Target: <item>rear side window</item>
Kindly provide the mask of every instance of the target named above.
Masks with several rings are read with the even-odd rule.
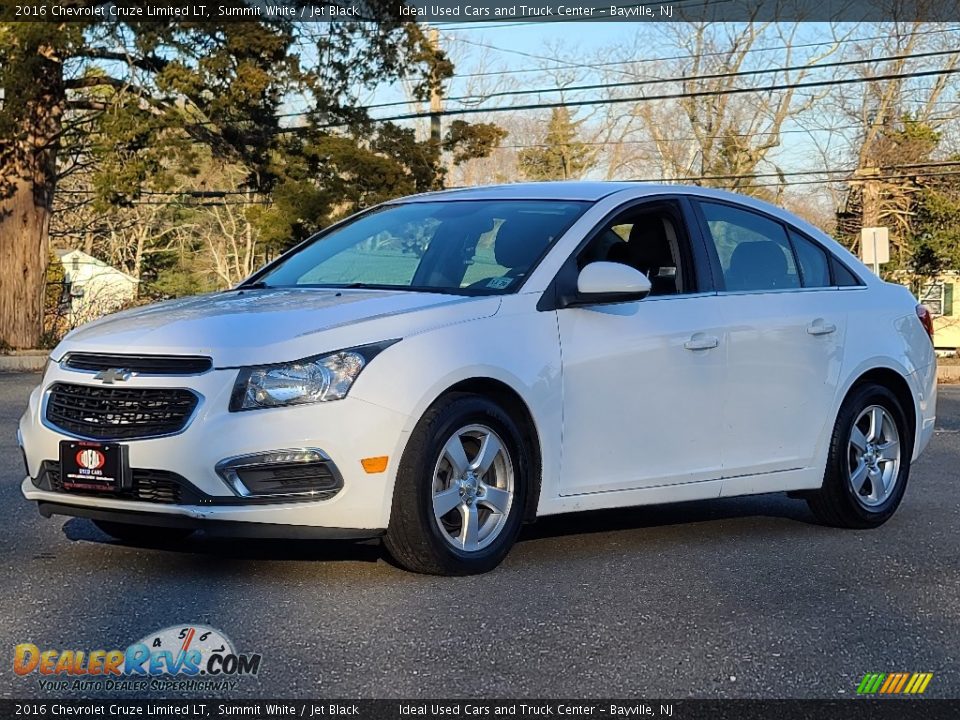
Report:
[[[700,202],[701,207],[720,263],[726,289],[730,291],[755,291],[788,289],[801,287],[801,280],[785,228],[779,223],[752,212],[726,205],[707,202]]]
[[[790,237],[800,268],[802,283],[804,287],[831,287],[830,268],[827,253],[820,246],[791,230]]]
[[[848,268],[835,258],[831,258],[834,280],[834,284],[839,287],[854,287],[863,285],[862,281],[857,277]]]

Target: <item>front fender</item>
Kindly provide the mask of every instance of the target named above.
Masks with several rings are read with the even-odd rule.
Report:
[[[499,381],[516,392],[528,408],[541,444],[542,474],[541,497],[549,497],[558,492],[556,480],[559,476],[563,419],[562,408],[561,360],[555,312],[539,312],[534,309],[535,298],[528,298],[529,306],[521,311],[516,305],[497,315],[439,328],[403,339],[376,358],[360,376],[350,395],[406,415],[409,419],[393,451],[399,460],[416,425],[430,406],[451,387],[464,381],[479,378]],[[391,487],[387,500],[393,496]]]

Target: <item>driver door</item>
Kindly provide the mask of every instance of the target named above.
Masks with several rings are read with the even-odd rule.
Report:
[[[690,215],[685,201],[659,200],[634,206],[604,223],[576,258],[578,268],[597,260],[627,263],[647,275],[653,287],[650,295],[639,301],[562,308],[557,311],[561,347],[564,426],[560,492],[567,495],[635,489],[719,479],[722,474],[721,454],[722,412],[726,374],[726,332],[708,276],[694,268],[695,259],[704,254],[692,245],[685,218]]]

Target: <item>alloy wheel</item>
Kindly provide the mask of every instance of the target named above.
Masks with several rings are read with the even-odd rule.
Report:
[[[432,507],[434,516],[443,538],[456,549],[462,552],[476,552],[490,545],[499,535],[506,525],[514,499],[515,485],[514,467],[506,446],[500,436],[491,428],[481,424],[473,424],[461,428],[450,436],[442,448],[434,469],[432,489]]]
[[[861,504],[869,508],[877,507],[886,501],[893,493],[901,465],[901,446],[899,433],[895,419],[887,409],[879,405],[870,405],[861,412],[852,426],[848,445],[849,481],[855,496]]]

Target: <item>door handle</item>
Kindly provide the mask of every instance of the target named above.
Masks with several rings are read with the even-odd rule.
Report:
[[[705,350],[715,348],[719,345],[719,339],[714,336],[707,336],[700,333],[697,333],[684,343],[684,348],[692,351]]]
[[[830,334],[836,331],[837,328],[835,324],[824,322],[822,318],[818,318],[809,325],[807,327],[807,333],[814,336]]]

